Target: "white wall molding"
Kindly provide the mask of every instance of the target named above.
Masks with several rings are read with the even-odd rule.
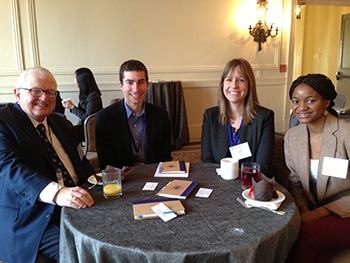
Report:
[[[183,89],[187,89],[200,88],[200,89],[205,88],[218,88],[219,82],[219,80],[217,80],[211,79],[213,80],[207,79],[209,80],[183,80],[182,83]],[[282,77],[276,78],[277,77],[273,77],[269,78],[257,78],[256,81],[257,86],[275,86],[286,85],[286,78]]]
[[[182,80],[182,85],[184,90],[187,89],[201,89],[205,88],[210,89],[217,89],[219,84],[219,79],[206,79],[204,80],[194,79],[191,80]],[[257,78],[257,86],[262,88],[266,86],[267,87],[286,85],[286,78],[281,77],[279,78]],[[118,82],[114,81],[99,81],[98,84],[101,90],[106,92],[119,90]],[[69,82],[58,82],[59,89],[65,92],[74,92],[72,93],[78,92],[74,82],[73,81]],[[0,85],[0,94],[12,94],[15,83],[14,85]]]
[[[204,73],[221,73],[226,65],[210,65],[208,66],[187,66],[165,67],[147,67],[149,74],[181,74]],[[89,68],[93,71],[94,75],[114,75],[119,76],[119,68],[106,68],[96,67],[90,66]],[[279,63],[276,62],[276,64],[251,64],[253,70],[266,71],[274,71],[279,69]],[[49,68],[53,75],[72,75],[77,68]]]
[[[35,0],[28,0],[28,13],[29,17],[30,33],[30,38],[32,51],[33,59],[34,66],[40,66],[40,59],[38,42],[37,27],[37,23],[35,9]]]
[[[183,89],[217,88],[220,80],[220,76],[224,66],[212,66],[208,67],[174,67],[171,71],[175,77],[167,80],[178,80],[182,81]],[[119,88],[118,84],[119,80],[119,71],[103,69],[98,69],[93,71],[95,76],[99,77],[104,80],[97,80],[99,86],[102,91],[112,91]],[[72,77],[74,74],[75,69],[69,69],[53,70],[49,69],[55,77],[58,83],[59,89],[68,92],[77,92],[76,87]],[[256,77],[257,86],[269,86],[286,85],[287,81],[285,75],[277,77],[272,72],[272,76],[268,77]],[[190,75],[194,73],[205,73],[207,74],[212,73],[218,76],[217,78],[199,79]],[[159,76],[171,72],[167,69],[157,69],[151,68],[148,74],[151,74]],[[8,89],[10,88],[12,94],[12,90],[15,83],[11,84],[0,85],[0,94],[9,93]],[[272,67],[265,66],[261,67],[254,69],[255,73],[257,70],[262,72],[262,76],[266,72],[272,71]],[[18,76],[19,72],[1,72],[0,76],[7,76],[9,77]],[[103,78],[103,76],[113,76],[115,79],[107,78]],[[158,81],[151,78],[150,81]]]
[[[14,45],[13,46],[15,54],[16,62],[16,67],[17,68],[13,69],[0,70],[0,76],[3,77],[10,77],[19,75],[20,73],[23,69],[23,57],[21,35],[20,30],[19,15],[18,4],[18,0],[10,0],[10,4],[11,20],[13,36]]]
[[[218,88],[219,83],[219,79],[191,79],[187,80],[181,80],[183,89],[193,89],[214,88]],[[276,78],[275,76],[270,78],[257,78],[256,80],[257,86],[261,87],[266,86],[275,86],[286,85],[286,78],[282,77]],[[119,88],[118,81],[98,81],[98,85],[102,91],[112,91]],[[58,84],[60,88],[66,91],[70,91],[74,92],[78,90],[77,89],[74,82],[73,81],[69,82],[59,82]]]
[[[15,43],[14,48],[15,48],[17,67],[17,71],[13,73],[18,73],[22,71],[24,66],[23,64],[23,60],[22,43],[20,30],[19,19],[18,0],[11,0],[11,12],[13,29],[14,43]]]
[[[348,0],[313,0],[298,0],[298,4],[303,5],[301,4],[314,5],[325,5],[342,6],[350,6],[350,1]]]

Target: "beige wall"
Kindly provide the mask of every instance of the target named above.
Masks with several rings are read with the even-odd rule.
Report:
[[[338,65],[341,25],[341,18],[343,14],[350,13],[350,7],[317,5],[307,5],[302,7],[302,19],[296,21],[296,50],[294,78],[310,73],[321,73],[327,75],[336,86],[336,80],[335,76],[338,66]]]
[[[149,70],[151,80],[182,80],[190,130],[190,137],[192,141],[200,140],[202,116],[205,109],[217,104],[217,87],[220,76],[226,62],[234,57],[244,57],[250,61],[257,77],[259,99],[262,104],[274,110],[276,119],[276,131],[284,131],[288,123],[284,121],[289,105],[286,95],[288,73],[279,73],[279,64],[290,64],[288,57],[290,33],[291,7],[292,0],[269,0],[273,20],[279,28],[280,34],[275,38],[270,38],[263,45],[263,51],[257,52],[257,45],[249,34],[247,28],[256,22],[254,11],[256,1],[246,0],[242,1],[222,0],[128,0],[26,0],[0,0],[1,15],[0,20],[1,47],[0,74],[0,102],[14,101],[13,90],[19,72],[25,68],[37,65],[41,65],[50,69],[56,78],[63,97],[71,97],[76,103],[78,95],[74,82],[73,71],[82,66],[91,68],[103,93],[104,106],[108,105],[111,98],[123,96],[118,86],[118,70],[121,63],[133,57],[144,62]],[[67,112],[67,117],[75,123],[76,118]]]

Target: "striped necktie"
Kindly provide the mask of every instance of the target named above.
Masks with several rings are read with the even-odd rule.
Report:
[[[39,131],[41,137],[45,143],[46,147],[47,147],[47,151],[50,161],[51,164],[55,170],[57,178],[57,180],[60,180],[61,175],[63,177],[64,185],[67,186],[75,186],[74,182],[56,152],[46,136],[46,129],[45,127],[42,123],[37,126],[37,130]]]

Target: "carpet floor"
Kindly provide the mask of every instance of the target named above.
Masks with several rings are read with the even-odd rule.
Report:
[[[194,143],[189,143],[185,145],[180,149],[172,151],[171,153],[173,160],[182,160],[188,162],[201,162],[200,158],[201,156],[201,146],[200,142],[192,142]]]

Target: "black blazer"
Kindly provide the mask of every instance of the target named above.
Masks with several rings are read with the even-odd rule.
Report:
[[[94,92],[93,92],[88,95],[88,97],[84,99],[79,101],[78,107],[75,107],[69,111],[78,117],[83,121],[90,115],[96,113],[103,108],[102,103],[101,97],[98,93]]]
[[[55,172],[48,159],[46,146],[30,120],[18,104],[5,107],[0,110],[0,234],[0,260],[7,262],[34,262],[37,255],[37,251],[44,232],[53,216],[53,212],[57,206],[37,201],[39,194],[51,181],[57,181]],[[83,183],[94,172],[86,159],[77,150],[78,142],[74,136],[72,124],[63,117],[54,113],[47,117],[47,121],[68,155],[79,179],[79,183]]]
[[[100,111],[96,114],[96,130],[95,135],[98,157],[101,169],[103,169],[108,165],[121,168],[124,166],[134,166],[132,146],[132,140],[129,129],[126,112],[124,104],[124,99],[123,99],[115,103]],[[153,163],[172,160],[171,153],[171,144],[170,140],[171,132],[169,117],[167,111],[150,103],[145,102],[146,126],[145,130],[147,138],[147,144],[146,149],[147,163]]]
[[[256,162],[260,164],[262,172],[268,176],[271,172],[270,169],[274,152],[275,131],[274,130],[274,111],[265,108],[261,108],[254,120],[250,124],[242,126],[238,131],[239,137],[241,142],[248,142],[252,155],[252,156],[239,162]],[[201,160],[204,162],[220,163],[221,158],[230,157],[229,144],[229,130],[227,125],[221,125],[218,120],[218,118],[220,111],[218,106],[206,110],[203,116],[202,134],[201,141]]]

